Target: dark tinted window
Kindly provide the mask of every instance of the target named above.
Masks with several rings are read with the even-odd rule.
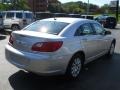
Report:
[[[33,18],[33,17],[32,13],[25,13],[26,18],[30,18],[29,19]]]
[[[82,33],[82,28],[80,27],[76,30],[75,35],[76,36],[80,36]]]
[[[110,21],[114,21],[112,22],[116,21],[116,18],[112,17],[108,17],[107,19],[106,17],[106,20]]]
[[[81,18],[85,18],[85,16],[81,16]]]
[[[82,15],[81,18],[92,19],[93,21],[94,17],[95,16],[90,15]]]
[[[6,18],[13,18],[15,13],[9,12],[7,12]]]
[[[1,12],[0,13],[0,18],[3,18],[3,16]]]
[[[39,32],[52,34],[56,34],[56,35],[60,33],[68,24],[68,23],[59,22],[53,21],[38,21],[29,26],[24,29],[26,30]]]
[[[16,18],[23,18],[23,14],[21,13],[16,13]]]

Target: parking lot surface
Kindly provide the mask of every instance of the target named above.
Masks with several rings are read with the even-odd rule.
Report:
[[[120,90],[120,25],[118,25],[118,26],[115,30],[111,29],[113,36],[116,37],[117,41],[117,43],[114,56],[112,58],[108,58],[104,56],[88,64],[84,67],[78,80],[68,80],[68,79],[61,76],[51,76],[47,77],[39,76],[24,72],[7,62],[5,58],[5,45],[6,45],[9,38],[10,31],[4,32],[0,32],[0,90]]]

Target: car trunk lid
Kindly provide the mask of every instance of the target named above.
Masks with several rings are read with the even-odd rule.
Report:
[[[61,38],[60,36],[56,35],[49,34],[45,33],[36,32],[32,31],[14,31],[12,34],[13,42],[12,46],[17,49],[22,51],[31,52],[33,51],[31,49],[34,44],[38,42],[44,42],[57,40]]]

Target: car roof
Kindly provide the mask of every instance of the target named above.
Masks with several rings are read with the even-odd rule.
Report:
[[[44,14],[49,14],[50,12],[34,12],[37,14],[46,13]],[[51,14],[52,14],[53,13],[51,13]]]
[[[18,12],[22,12],[23,14],[23,12],[28,13],[33,13],[31,11],[27,11],[19,10],[18,11],[14,10],[9,10],[11,11],[1,11],[4,12],[16,12],[14,13]]]
[[[82,15],[80,14],[67,14],[70,15]]]
[[[80,15],[83,16],[95,16],[93,15]]]
[[[65,13],[52,13],[55,14],[67,14]]]
[[[101,15],[96,17],[100,18],[98,17],[107,18],[111,17],[116,18],[113,16],[105,16]]]
[[[61,17],[57,17],[55,18],[50,18],[40,20],[42,21],[55,21],[67,23],[70,23],[82,21],[93,21],[91,20],[80,18],[71,18],[67,17],[59,18]]]

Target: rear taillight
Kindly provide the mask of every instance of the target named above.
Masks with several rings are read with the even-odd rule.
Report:
[[[10,35],[9,42],[10,45],[12,45],[14,40],[13,41],[13,37],[14,36]]]
[[[61,49],[61,47],[63,43],[62,41],[56,41],[54,42],[39,42],[33,45],[32,47],[32,51],[46,52],[52,52],[57,51],[60,47]]]

